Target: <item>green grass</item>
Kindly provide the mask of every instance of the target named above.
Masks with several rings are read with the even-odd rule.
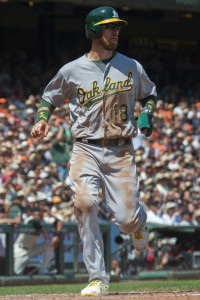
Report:
[[[110,292],[142,292],[155,291],[159,292],[168,291],[179,291],[177,290],[186,291],[195,291],[200,290],[200,280],[164,280],[160,281],[148,281],[118,282],[114,282],[110,284]],[[12,286],[0,287],[0,295],[12,295],[45,294],[59,294],[76,293],[80,293],[81,289],[87,285],[85,284],[50,284],[46,285]]]

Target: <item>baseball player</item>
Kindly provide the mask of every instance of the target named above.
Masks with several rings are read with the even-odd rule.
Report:
[[[134,156],[134,150],[131,139],[137,135],[138,128],[134,115],[135,100],[141,100],[142,111],[138,118],[138,125],[140,129],[146,136],[150,136],[152,132],[152,118],[156,105],[156,88],[153,82],[148,77],[140,63],[115,51],[117,47],[120,28],[128,25],[126,21],[120,19],[116,10],[111,7],[98,7],[90,12],[85,18],[86,38],[93,40],[90,52],[63,66],[45,88],[37,114],[36,123],[32,129],[31,134],[33,138],[47,136],[49,129],[48,121],[55,108],[60,106],[64,103],[65,99],[69,99],[70,115],[72,125],[71,130],[75,141],[70,162],[70,173],[71,187],[74,193],[74,202],[79,231],[83,246],[83,258],[89,274],[89,285],[81,291],[81,295],[107,295],[109,291],[109,276],[106,272],[104,260],[103,243],[98,223],[98,192],[101,185],[104,198],[113,215],[114,220],[120,231],[126,234],[131,234],[134,247],[139,251],[144,251],[148,244],[148,232],[145,228],[146,214],[140,205],[138,198],[139,191],[138,178]]]
[[[17,238],[14,244],[14,271],[16,275],[23,275],[26,267],[31,258],[35,257],[42,253],[44,254],[44,258],[40,267],[39,272],[40,275],[45,274],[48,268],[51,259],[53,255],[54,247],[49,243],[45,241],[41,243],[37,244],[39,238],[41,233],[46,234],[40,222],[40,217],[34,212],[41,210],[38,208],[27,207],[26,209],[27,217],[24,222],[24,224],[32,224],[37,231],[36,233],[20,233]]]
[[[48,269],[56,247],[57,247],[59,242],[59,238],[62,232],[63,223],[58,218],[51,216],[49,204],[45,202],[38,207],[37,205],[33,207],[27,206],[23,215],[23,220],[24,224],[31,224],[37,231],[33,233],[19,233],[14,243],[14,271],[16,275],[23,275],[26,267],[28,264],[31,258],[36,257],[41,254],[45,255],[44,256],[38,272],[39,275],[44,275],[49,273]],[[53,236],[50,241],[46,241],[47,234],[42,224],[49,224],[53,224],[56,229]],[[44,241],[38,244],[38,238],[39,240],[41,234],[43,234]]]

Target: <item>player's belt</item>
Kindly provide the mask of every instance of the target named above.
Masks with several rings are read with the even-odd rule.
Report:
[[[82,142],[84,143],[97,145],[102,146],[108,147],[111,146],[120,146],[127,145],[131,144],[131,138],[124,138],[108,139],[89,139],[81,138],[77,138],[76,141],[78,142]]]

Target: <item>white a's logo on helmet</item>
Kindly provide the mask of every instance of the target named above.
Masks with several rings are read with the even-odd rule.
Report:
[[[113,18],[119,18],[117,11],[113,10]]]

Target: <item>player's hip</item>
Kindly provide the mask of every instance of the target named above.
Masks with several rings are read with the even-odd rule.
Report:
[[[70,160],[70,164],[72,168],[78,169],[77,172],[81,172],[85,169],[87,169],[87,174],[90,167],[94,168],[100,172],[104,172],[104,170],[107,172],[116,172],[119,167],[119,169],[126,168],[131,168],[135,166],[134,150],[132,144],[130,143],[120,146],[108,146],[106,147],[90,143],[78,142],[75,142]]]

